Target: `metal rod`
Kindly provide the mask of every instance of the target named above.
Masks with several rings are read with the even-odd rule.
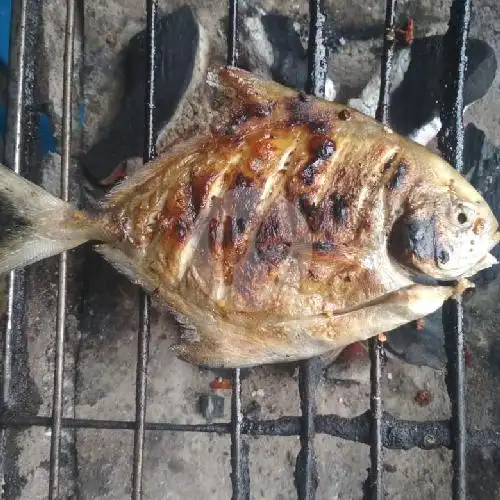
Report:
[[[320,366],[316,357],[301,363],[299,370],[299,389],[302,417],[301,422],[300,435],[301,449],[297,458],[295,474],[295,483],[297,490],[299,500],[314,500],[318,483],[318,478],[315,453],[314,448],[314,440],[316,432],[316,405],[315,394],[320,375]]]
[[[57,318],[56,325],[56,346],[54,376],[54,386],[52,411],[53,415],[52,422],[49,474],[49,499],[58,499],[59,484],[61,425],[63,410],[64,345],[65,333],[67,283],[67,252],[63,252],[60,256]],[[75,5],[74,0],[67,0],[63,87],[62,149],[61,174],[61,198],[65,201],[69,201],[69,168],[71,156],[71,122],[72,118],[71,107],[71,94],[73,70],[74,24]]]
[[[134,437],[133,468],[132,479],[132,499],[139,500],[142,496],[142,484],[144,453],[145,427],[147,397],[147,369],[149,358],[150,330],[150,297],[141,289],[139,300],[139,326],[136,379],[136,423]],[[157,0],[147,0],[147,48],[148,58],[146,68],[145,123],[145,139],[143,160],[146,164],[156,156],[154,120],[156,65],[156,22],[158,6]]]
[[[229,0],[229,23],[227,35],[227,64],[231,66],[235,66],[237,62],[238,56],[238,18],[237,20],[238,12],[238,0]]]
[[[385,413],[384,420],[383,444],[385,448],[408,450],[415,447],[425,450],[436,449],[442,447],[453,448],[450,420],[442,420],[425,422],[419,421],[399,420]],[[366,444],[371,442],[370,428],[372,412],[368,411],[353,418],[341,417],[333,414],[317,415],[315,420],[316,434],[340,438],[344,440]],[[300,435],[303,417],[291,416],[283,416],[278,419],[261,421],[243,420],[241,430],[242,435],[285,437]],[[233,427],[233,423],[191,424],[177,424],[166,422],[145,422],[145,429],[149,431],[199,432],[204,433],[231,434]],[[80,429],[127,430],[136,431],[136,421],[62,418],[62,428]],[[50,416],[36,416],[11,412],[4,414],[0,424],[1,428],[23,429],[31,427],[50,427],[52,420]],[[500,448],[500,431],[470,429],[468,433],[471,446]]]
[[[243,419],[241,395],[241,373],[239,368],[232,371],[233,384],[231,406],[231,466],[232,500],[246,500],[250,498],[249,470],[248,461],[248,448],[247,443],[243,441],[242,436]],[[238,58],[238,0],[229,0],[228,11],[229,9],[227,39],[227,64],[231,66],[236,66]]]
[[[384,353],[383,343],[377,337],[369,340],[369,346],[371,365],[370,374],[371,384],[370,407],[372,416],[370,432],[371,436],[370,451],[370,467],[365,496],[371,499],[381,500],[384,496],[382,468],[383,454],[383,425],[382,414],[383,410],[381,386],[382,372],[382,360]],[[394,40],[396,0],[386,0],[385,32],[381,68],[381,79],[378,103],[375,118],[386,125],[389,118],[388,114],[390,98],[391,70],[394,51]]]
[[[249,471],[248,468],[248,448],[246,442],[242,439],[243,427],[243,417],[241,395],[241,381],[240,370],[238,369],[233,371],[233,382],[231,408],[231,462],[232,470],[231,474],[232,486],[232,500],[249,500],[250,496]]]
[[[389,116],[388,116],[390,96],[391,73],[393,54],[394,56],[395,26],[395,17],[397,4],[397,0],[386,0],[385,30],[381,69],[381,81],[379,93],[379,99],[375,117],[379,121],[383,123],[387,123]]]
[[[460,173],[463,169],[463,148],[464,144],[463,113],[464,106],[463,95],[467,60],[466,49],[471,17],[472,0],[453,0],[450,12],[449,28],[443,39],[443,77],[442,81],[443,91],[441,106],[441,117],[442,127],[438,135],[438,145],[444,156]],[[446,382],[451,403],[452,415],[451,419],[452,437],[454,447],[452,493],[454,500],[466,500],[466,442],[467,438],[466,421],[466,385],[464,351],[463,318],[462,298],[447,300],[443,307],[443,324],[445,336],[445,347],[448,359]]]
[[[12,11],[12,46],[17,53],[15,59],[17,63],[17,71],[12,72],[17,78],[15,85],[14,117],[10,135],[5,142],[6,161],[16,174],[21,174],[23,131],[23,110],[25,71],[26,31],[26,22],[27,0],[20,0],[18,13],[14,7]],[[4,407],[9,405],[11,378],[12,352],[11,343],[14,332],[22,319],[16,313],[16,292],[20,284],[19,278],[22,273],[12,270],[9,274],[8,284],[7,320],[4,335],[3,369],[2,392],[2,399]],[[9,150],[8,144],[12,144]]]
[[[326,17],[324,13],[324,0],[310,0],[309,5],[309,11],[310,15],[309,28],[308,53],[308,69],[307,92],[317,97],[324,98],[325,94],[325,85],[327,73],[327,51],[325,43],[325,29]]]
[[[7,134],[5,142],[5,161],[15,173],[20,175],[22,171],[23,125],[26,72],[26,50],[27,0],[22,0],[12,6],[10,53],[9,63],[11,67],[10,76],[10,84],[9,93],[15,97],[12,102],[14,110],[9,109],[8,117]],[[3,333],[3,352],[2,389],[2,406],[4,410],[11,407],[13,347],[13,337],[20,336],[24,319],[24,294],[25,290],[24,275],[24,270],[9,272],[7,286],[7,305],[5,329]],[[5,484],[5,477],[8,472],[8,458],[6,450],[8,437],[6,430],[2,428],[0,450],[1,476],[2,484]]]
[[[300,439],[301,448],[297,458],[295,473],[295,483],[299,500],[311,500],[315,499],[318,482],[318,478],[315,453],[314,448],[316,409],[315,391],[319,381],[320,366],[317,359],[310,359],[301,363],[299,369],[299,391],[302,416]],[[327,52],[325,44],[325,27],[326,17],[324,13],[324,0],[309,0],[309,13],[310,17],[309,26],[308,55],[308,77],[306,87],[308,93],[320,98],[325,98],[325,85],[327,73]]]
[[[384,498],[383,491],[382,462],[383,456],[383,444],[382,435],[383,431],[382,412],[381,378],[382,370],[382,366],[383,346],[379,339],[375,338],[369,340],[369,347],[371,363],[370,372],[371,384],[370,407],[371,411],[370,442],[370,468],[368,481],[367,496],[372,499],[380,499]]]

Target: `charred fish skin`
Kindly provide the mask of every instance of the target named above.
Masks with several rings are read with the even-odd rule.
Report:
[[[38,191],[28,211],[28,223],[38,231],[28,231],[16,238],[0,241],[0,273],[37,259],[23,250],[28,242],[34,248],[41,242],[34,236],[46,236],[42,258],[93,239],[102,242],[95,249],[128,277],[181,316],[184,334],[173,349],[182,360],[207,366],[238,367],[305,359],[394,328],[435,311],[457,288],[419,285],[416,278],[459,280],[495,263],[488,251],[498,242],[498,223],[480,195],[442,159],[355,110],[299,93],[235,68],[224,67],[210,73],[209,84],[228,102],[214,120],[211,134],[181,142],[111,191],[97,215],[82,214]],[[0,194],[15,202],[15,209],[22,214],[21,196],[30,186],[1,168],[0,179],[8,179],[15,196],[0,186]],[[52,211],[65,214],[49,232],[32,208],[43,201]]]

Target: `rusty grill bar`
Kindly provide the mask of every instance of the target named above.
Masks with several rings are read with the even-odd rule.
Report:
[[[56,352],[52,416],[31,416],[19,409],[20,394],[15,383],[22,362],[16,360],[17,344],[23,342],[24,292],[24,271],[9,275],[8,315],[4,334],[0,455],[2,479],[8,481],[9,455],[6,444],[9,430],[35,426],[52,427],[49,473],[49,498],[58,498],[58,489],[60,436],[62,428],[134,430],[132,498],[142,498],[143,455],[145,432],[149,430],[231,434],[231,478],[234,500],[250,499],[249,448],[244,435],[300,436],[300,447],[295,468],[295,482],[299,500],[315,499],[318,482],[314,444],[315,434],[323,434],[370,445],[371,465],[365,489],[365,498],[383,499],[382,448],[398,449],[447,447],[453,449],[453,498],[463,500],[466,495],[466,438],[472,446],[500,446],[500,432],[485,430],[465,430],[465,386],[461,300],[449,301],[443,309],[448,365],[448,389],[452,405],[452,420],[421,422],[399,420],[382,411],[381,376],[384,356],[382,343],[377,339],[370,340],[370,355],[372,364],[370,410],[355,418],[316,414],[315,390],[319,381],[321,366],[316,358],[299,364],[299,388],[302,416],[263,421],[248,421],[242,413],[241,370],[233,370],[232,414],[230,423],[187,425],[146,421],[146,395],[149,348],[149,297],[140,292],[136,386],[136,420],[132,421],[64,418],[62,410],[65,324],[66,254],[60,257],[59,296],[56,333]],[[33,0],[13,2],[11,56],[10,107],[6,143],[6,162],[19,174],[30,175],[21,165],[34,166],[31,144],[34,126],[36,35],[40,30],[40,2]],[[445,157],[460,171],[462,166],[463,135],[462,122],[465,47],[470,20],[471,0],[453,0],[449,29],[445,39],[444,96],[441,113],[443,126],[438,143]],[[323,0],[310,0],[309,58],[308,93],[324,97],[327,57],[324,36],[325,16]],[[65,41],[63,144],[61,197],[67,200],[71,129],[71,87],[75,0],[67,0],[67,17]],[[156,56],[155,25],[157,14],[157,0],[146,0],[148,56],[146,74],[146,138],[144,148],[144,163],[155,157],[154,112]],[[384,124],[387,120],[391,62],[393,53],[396,0],[387,0],[380,94],[376,118]],[[229,0],[228,43],[228,64],[238,64],[238,1]]]

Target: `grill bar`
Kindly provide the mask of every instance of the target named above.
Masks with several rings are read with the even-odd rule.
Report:
[[[233,386],[231,400],[231,423],[230,427],[231,437],[231,466],[232,500],[248,500],[250,497],[250,487],[248,457],[249,453],[248,444],[244,441],[242,437],[244,421],[242,409],[241,390],[241,373],[240,369],[233,369],[232,374]],[[231,66],[236,66],[238,58],[238,0],[229,0],[228,8],[229,12],[227,39],[227,64]]]
[[[59,275],[58,298],[56,329],[56,345],[54,375],[54,386],[52,412],[53,414],[51,440],[49,472],[49,499],[58,499],[60,459],[61,423],[63,411],[63,384],[64,362],[64,347],[66,312],[67,278],[67,252],[63,252],[59,258]],[[73,71],[74,23],[75,6],[74,0],[67,0],[64,65],[63,94],[62,145],[61,176],[61,198],[65,201],[69,201],[69,168],[71,153],[71,90]]]
[[[247,443],[242,439],[243,427],[243,419],[241,395],[241,386],[240,369],[233,370],[233,382],[231,412],[231,464],[232,470],[231,474],[232,486],[233,491],[232,496],[232,500],[249,500],[250,496],[250,487],[248,461],[248,454],[249,452]]]
[[[384,431],[382,437],[384,447],[391,449],[409,449],[416,447],[426,450],[442,447],[452,448],[450,420],[444,420],[426,422],[399,420],[384,412]],[[371,439],[370,432],[371,412],[368,411],[352,419],[333,415],[317,415],[315,421],[316,433],[370,445]],[[256,421],[244,420],[240,429],[243,435],[260,435],[282,437],[300,435],[302,417],[286,416],[275,420]],[[232,432],[232,423],[198,424],[176,424],[165,422],[145,422],[145,431],[174,431],[228,434]],[[111,430],[136,430],[136,421],[84,419],[63,418],[61,424],[63,428],[81,428]],[[51,424],[51,417],[25,415],[13,412],[2,415],[2,428],[27,428],[32,426],[47,427]],[[474,446],[500,447],[500,430],[468,430],[469,443]]]
[[[371,382],[370,406],[372,418],[370,432],[371,436],[370,453],[370,467],[366,493],[367,498],[379,500],[384,497],[382,466],[383,454],[383,427],[384,423],[382,417],[383,410],[381,389],[382,361],[384,354],[384,348],[382,343],[377,337],[369,340],[369,348],[371,364],[370,376]],[[396,0],[386,0],[385,30],[381,70],[381,79],[378,104],[375,117],[379,122],[388,123],[388,111],[390,95],[390,77],[394,47],[394,36]]]
[[[443,95],[441,109],[442,128],[438,136],[438,144],[444,156],[460,173],[463,169],[463,149],[464,143],[463,116],[463,96],[466,67],[466,48],[471,16],[472,0],[454,0],[451,7],[449,27],[443,42]],[[454,500],[465,500],[466,496],[466,405],[465,401],[466,389],[464,347],[462,297],[445,302],[443,309],[443,323],[445,335],[445,344],[448,360],[446,381],[451,403],[452,414],[451,421],[453,448],[454,446],[452,491]]]
[[[299,500],[311,500],[315,498],[318,481],[316,459],[314,447],[316,408],[315,393],[320,374],[320,367],[317,359],[310,359],[299,364],[299,386],[300,404],[302,415],[300,434],[301,449],[297,457],[295,473],[295,483]],[[327,69],[327,63],[324,31],[326,18],[324,12],[324,0],[310,0],[309,5],[310,20],[309,25],[308,56],[308,69],[307,92],[319,98],[325,98],[325,85]]]
[[[34,0],[20,0],[12,2],[10,47],[9,54],[9,80],[4,159],[6,164],[17,174],[29,175],[33,157],[33,135],[34,123],[32,110],[35,100],[34,85],[35,81],[37,56],[36,52],[40,23],[38,2]],[[10,273],[7,278],[7,308],[3,333],[2,372],[2,409],[14,409],[24,401],[23,377],[26,372],[24,355],[25,349],[25,338],[23,334],[25,307],[25,270],[21,269]],[[4,428],[0,437],[0,471],[4,494],[8,495],[11,487],[9,481],[16,466],[16,456],[10,450],[12,435]]]
[[[139,500],[142,496],[142,488],[145,432],[147,388],[147,370],[149,358],[150,330],[150,298],[144,291],[140,290],[139,297],[139,326],[136,376],[136,415],[134,439],[132,483],[132,499]],[[155,92],[156,54],[156,22],[158,5],[157,0],[146,0],[147,16],[147,60],[145,77],[146,81],[145,104],[145,139],[143,159],[144,163],[151,161],[156,155],[154,121]]]
[[[7,135],[5,143],[5,160],[15,173],[22,174],[22,160],[24,103],[25,95],[24,91],[26,75],[25,68],[26,50],[27,12],[27,0],[21,0],[17,7],[13,4],[12,19],[11,54],[15,56],[10,58],[11,67],[14,66],[13,61],[18,64],[16,70],[11,72],[12,78],[17,80],[9,82],[14,86],[14,112],[8,114],[12,119],[7,128]],[[21,331],[24,313],[24,307],[18,305],[24,305],[24,271],[11,271],[8,278],[8,289],[7,320],[4,335],[3,360],[2,399],[4,408],[8,407],[10,403],[12,360],[12,338],[15,333]]]

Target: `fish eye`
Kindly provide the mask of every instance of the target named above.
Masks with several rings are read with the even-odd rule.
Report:
[[[452,216],[456,224],[462,227],[469,227],[474,221],[476,214],[475,208],[464,203],[460,203],[454,211],[454,215]]]

